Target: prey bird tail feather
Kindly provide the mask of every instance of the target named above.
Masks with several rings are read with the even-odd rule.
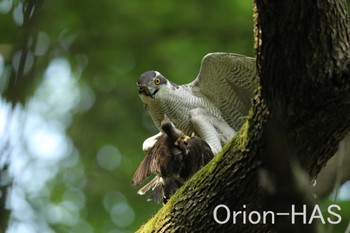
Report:
[[[161,181],[161,176],[160,178],[157,174],[153,179],[140,189],[138,190],[137,194],[142,195],[143,195],[148,191],[151,189],[154,190]]]

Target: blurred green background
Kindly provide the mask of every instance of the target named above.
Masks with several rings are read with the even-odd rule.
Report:
[[[0,101],[0,168],[5,170],[1,177],[1,205],[0,215],[1,231],[26,233],[39,232],[67,232],[82,233],[103,232],[110,233],[133,232],[161,207],[136,194],[137,189],[130,186],[132,176],[143,157],[142,142],[157,131],[138,97],[135,83],[140,74],[148,70],[157,70],[174,82],[179,84],[191,82],[198,73],[202,57],[209,52],[225,51],[254,56],[253,35],[252,1],[230,0],[211,1],[205,0],[188,1],[132,0],[128,1],[52,0],[34,1],[0,0],[0,90],[3,95]],[[33,2],[35,19],[26,21],[25,9]],[[21,58],[26,57],[25,66],[21,68]]]

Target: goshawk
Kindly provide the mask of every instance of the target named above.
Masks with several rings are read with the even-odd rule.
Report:
[[[174,124],[186,134],[190,135],[194,133],[206,141],[210,146],[214,154],[218,153],[224,144],[230,140],[243,123],[246,116],[251,105],[250,101],[257,86],[258,82],[255,64],[255,59],[241,55],[229,53],[210,53],[203,58],[198,76],[194,81],[188,84],[178,85],[167,80],[163,75],[156,71],[149,71],[142,74],[137,82],[138,92],[140,97],[157,128],[161,131],[161,122],[166,114],[172,120]],[[145,140],[143,147],[146,151],[151,148],[161,133]]]

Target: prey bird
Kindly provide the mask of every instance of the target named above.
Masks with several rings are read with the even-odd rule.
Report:
[[[242,125],[251,105],[250,101],[258,84],[258,81],[255,64],[255,59],[241,55],[229,53],[210,53],[203,58],[198,76],[195,80],[188,84],[178,85],[169,81],[161,74],[157,71],[147,71],[140,76],[137,82],[137,86],[139,95],[157,128],[161,131],[161,121],[166,114],[179,129],[183,130],[185,134],[189,135],[194,133],[207,142],[215,155],[222,149],[222,146],[230,140]],[[163,133],[162,132],[145,140],[143,147],[144,151],[149,150]]]
[[[148,200],[154,200],[158,203],[162,201],[165,203],[175,192],[179,188],[201,168],[213,158],[213,154],[210,147],[205,141],[198,137],[193,135],[191,137],[175,127],[175,126],[168,117],[164,117],[161,123],[161,129],[163,133],[148,152],[135,173],[132,181],[132,185],[137,186],[152,173],[157,175],[148,183],[138,191],[138,194],[143,195],[150,190],[151,190]]]

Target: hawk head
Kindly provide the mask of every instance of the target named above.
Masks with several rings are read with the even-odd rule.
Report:
[[[151,97],[153,99],[155,98],[158,91],[163,87],[168,85],[169,83],[167,79],[157,71],[147,71],[141,75],[137,81],[136,85],[137,85],[139,95],[141,96],[143,95],[147,97]]]

